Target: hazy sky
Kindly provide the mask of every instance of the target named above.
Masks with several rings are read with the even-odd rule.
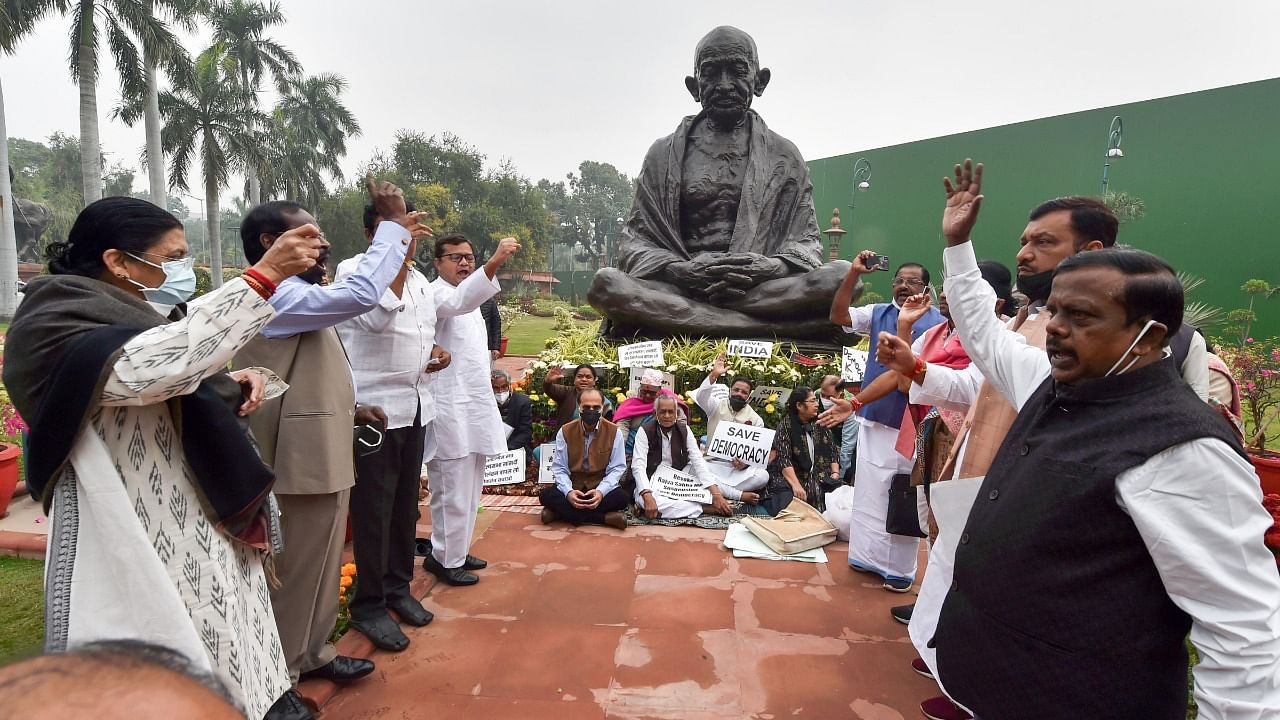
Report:
[[[966,0],[845,0],[838,2],[697,1],[413,2],[409,0],[282,0],[288,23],[272,35],[295,53],[308,73],[337,72],[350,82],[346,100],[364,131],[349,142],[344,167],[353,174],[377,148],[388,148],[397,129],[455,133],[487,154],[490,166],[508,157],[526,177],[561,179],[584,159],[609,162],[633,177],[649,144],[698,108],[683,86],[697,40],[716,24],[734,24],[755,36],[763,64],[773,70],[772,84],[754,104],[773,129],[793,140],[809,159],[1051,115],[1280,76],[1280,53],[1275,52],[1280,4],[1272,0],[1226,0],[1210,3],[1175,0]],[[78,95],[66,71],[67,20],[57,17],[45,20],[12,57],[0,57],[9,136],[40,140],[56,130],[78,135]],[[102,74],[99,97],[102,142],[111,159],[135,163],[143,143],[142,125],[132,129],[105,118],[118,99],[118,80],[109,64]],[[206,34],[187,43],[198,51]]]

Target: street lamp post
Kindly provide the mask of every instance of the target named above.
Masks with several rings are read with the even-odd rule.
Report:
[[[1112,120],[1109,128],[1107,146],[1104,156],[1104,163],[1101,184],[1101,196],[1105,199],[1107,194],[1109,179],[1109,167],[1111,159],[1125,157],[1121,147],[1123,132],[1123,125],[1122,118],[1117,115]]]
[[[841,227],[840,211],[839,208],[833,208],[833,212],[829,228],[822,233],[828,237],[829,249],[829,262],[839,259],[839,247],[841,238],[848,232]]]
[[[178,193],[181,195],[189,198],[195,200],[200,203],[201,211],[201,216],[204,222],[203,236],[204,246],[204,250],[207,256],[209,251],[209,231],[208,218],[205,212],[204,205],[204,199],[195,196],[188,193]]]
[[[856,209],[856,198],[859,192],[864,192],[870,189],[871,185],[871,163],[864,157],[856,160],[854,165],[852,179],[852,189],[851,200],[849,206],[850,209]]]

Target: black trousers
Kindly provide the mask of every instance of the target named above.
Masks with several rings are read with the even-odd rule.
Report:
[[[793,501],[794,497],[794,492],[789,488],[775,491],[761,500],[760,507],[764,508],[771,517],[775,517]]]
[[[552,510],[558,517],[575,525],[588,524],[604,524],[605,513],[623,511],[631,502],[631,494],[619,487],[604,496],[599,506],[593,510],[583,510],[573,507],[563,492],[557,487],[551,487],[542,491],[539,496],[540,501],[543,506]]]
[[[350,508],[353,530],[354,555],[357,568],[356,591],[350,605],[351,617],[358,619],[371,619],[386,614],[387,600],[409,596],[415,556],[415,542],[421,469],[424,446],[425,429],[416,418],[413,426],[385,431],[381,448],[373,453],[355,458],[356,483],[351,492]]]

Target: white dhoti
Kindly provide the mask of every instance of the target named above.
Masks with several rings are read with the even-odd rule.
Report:
[[[483,472],[487,457],[483,455],[473,453],[457,459],[434,458],[428,461],[428,473],[430,480],[430,510],[432,521],[432,556],[445,568],[457,568],[463,565],[472,540],[483,482]]]
[[[731,463],[719,459],[707,458],[707,467],[715,477],[722,494],[728,500],[740,500],[743,492],[757,492],[763,488],[768,480],[768,473],[764,468],[749,466],[741,470],[735,469]]]
[[[858,569],[874,572],[888,579],[903,579],[915,582],[919,538],[889,534],[886,530],[889,491],[894,474],[911,472],[913,461],[900,455],[895,448],[899,430],[881,424],[863,420],[859,429],[853,504],[849,536],[849,564]],[[922,491],[918,492],[921,527],[927,527],[927,511]]]
[[[941,685],[943,683],[936,664],[936,650],[927,645],[935,633],[943,604],[953,578],[955,552],[977,493],[982,485],[983,477],[936,482],[930,486],[930,502],[939,533],[929,553],[927,571],[914,607],[909,627],[909,634],[915,647]]]

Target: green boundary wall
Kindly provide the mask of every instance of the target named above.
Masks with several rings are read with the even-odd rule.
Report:
[[[1112,116],[1124,118],[1123,157],[1111,161],[1108,190],[1135,195],[1145,201],[1145,217],[1122,225],[1118,241],[1161,255],[1175,267],[1207,279],[1189,298],[1230,310],[1248,304],[1238,287],[1252,277],[1280,285],[1280,240],[1276,222],[1280,208],[1280,78],[1045,118],[810,161],[819,229],[828,229],[833,208],[839,206],[846,231],[839,256],[847,259],[866,247],[889,256],[893,266],[910,260],[923,263],[941,279],[940,217],[944,201],[942,177],[967,156],[985,164],[983,209],[974,240],[979,258],[997,260],[1011,267],[1029,211],[1043,200],[1067,194],[1098,195]],[[1280,335],[1280,301],[1278,297],[1257,307],[1261,319],[1252,334]],[[871,188],[858,194],[851,210],[853,166],[859,157],[871,162]],[[873,288],[886,296],[888,283],[876,276]]]

